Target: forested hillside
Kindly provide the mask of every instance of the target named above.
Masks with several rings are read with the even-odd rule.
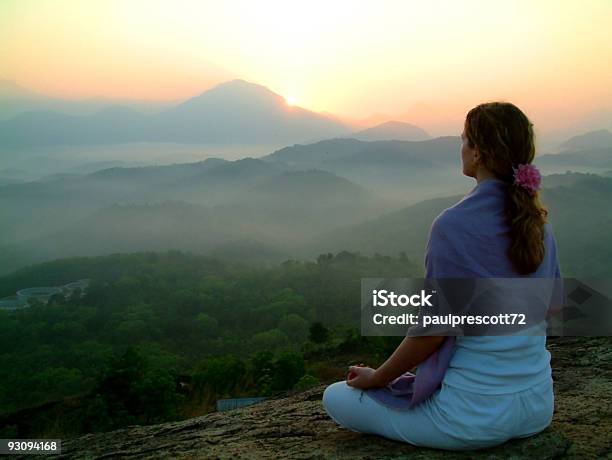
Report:
[[[364,257],[349,253],[321,255],[316,262],[287,261],[274,267],[247,267],[175,251],[164,253],[117,254],[104,257],[66,259],[30,267],[0,279],[0,295],[8,295],[23,287],[38,285],[59,285],[83,276],[93,280],[86,294],[52,298],[47,306],[41,304],[12,312],[0,311],[0,383],[0,401],[5,435],[25,430],[32,436],[53,432],[58,436],[113,428],[135,423],[152,423],[210,411],[219,397],[262,396],[314,384],[334,374],[338,356],[358,350],[360,355],[380,359],[397,342],[396,338],[363,339],[359,334],[360,279],[365,276],[422,276],[422,269],[404,257]],[[26,410],[27,417],[5,416],[16,411],[73,395],[79,396],[57,419],[32,422],[38,418]],[[37,416],[51,412],[43,407]]]

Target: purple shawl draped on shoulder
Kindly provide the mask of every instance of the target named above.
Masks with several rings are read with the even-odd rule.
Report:
[[[455,337],[446,337],[441,347],[419,365],[416,375],[408,372],[390,382],[385,387],[368,389],[367,394],[380,403],[393,409],[402,410],[410,409],[430,397],[440,386],[454,350]]]
[[[456,204],[442,212],[434,221],[430,230],[425,259],[426,278],[468,278],[492,276],[491,267],[494,266],[497,276],[513,276],[514,270],[506,259],[504,246],[507,233],[506,221],[503,215],[507,184],[497,179],[485,179],[479,183]],[[368,395],[380,403],[397,410],[407,410],[423,402],[439,389],[454,352],[456,337],[448,336],[439,349],[418,366],[416,375],[407,372],[389,383],[384,387],[366,390]]]

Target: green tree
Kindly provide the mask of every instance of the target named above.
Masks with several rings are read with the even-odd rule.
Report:
[[[142,348],[128,347],[123,354],[112,358],[110,365],[106,372],[102,377],[94,393],[100,397],[106,410],[99,423],[104,426],[104,417],[109,417],[117,427],[128,423],[151,423],[171,419],[176,416],[178,406],[182,397],[177,391],[173,372],[173,368],[155,348],[146,347]],[[98,400],[97,405],[103,405]]]
[[[303,391],[315,386],[319,383],[318,379],[312,375],[308,374],[304,374],[298,381],[294,386],[294,389],[299,391]]]
[[[136,423],[141,411],[139,404],[139,398],[134,389],[134,385],[145,372],[147,367],[145,359],[139,354],[135,348],[129,346],[123,354],[113,357],[105,373],[98,384],[95,393],[100,395],[104,401],[107,408],[108,414],[117,426]]]
[[[279,329],[283,332],[292,340],[296,342],[301,343],[307,339],[309,332],[308,322],[298,314],[293,313],[283,317],[279,323]]]
[[[310,340],[314,343],[323,343],[327,341],[329,337],[329,332],[327,328],[320,322],[316,322],[311,325],[309,330],[310,334],[309,336]]]
[[[83,376],[79,369],[70,369],[63,367],[49,367],[36,374],[34,378],[36,386],[41,393],[45,393],[49,399],[53,399],[68,395],[72,395],[80,392],[85,388]]]
[[[150,368],[133,383],[131,391],[137,397],[138,405],[138,412],[143,414],[145,423],[151,423],[164,421],[175,417],[178,404],[182,400],[182,396],[177,393],[175,379],[169,370],[155,367]]]
[[[253,349],[258,351],[273,350],[283,349],[287,347],[289,343],[288,336],[277,328],[255,334],[254,334],[251,341]]]
[[[218,335],[218,331],[219,325],[217,320],[213,317],[204,313],[201,313],[196,316],[197,329],[197,333],[202,335],[204,337],[214,337]]]
[[[284,352],[274,362],[272,374],[272,391],[281,391],[291,389],[305,373],[305,364],[302,356],[293,352]]]
[[[251,354],[249,365],[249,373],[251,377],[253,385],[257,391],[257,394],[262,395],[269,395],[271,391],[274,356],[272,352],[268,351],[262,351]]]
[[[229,356],[209,358],[199,363],[194,373],[194,381],[197,388],[201,391],[207,388],[211,390],[219,396],[225,395],[230,396],[246,380],[246,366],[243,361],[234,356],[228,355]]]

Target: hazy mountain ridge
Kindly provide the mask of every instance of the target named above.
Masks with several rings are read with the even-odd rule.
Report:
[[[427,140],[432,138],[425,130],[415,125],[404,122],[391,120],[377,125],[354,133],[353,137],[359,140],[369,141],[378,140],[391,140],[418,141]]]
[[[566,151],[587,150],[605,148],[612,148],[612,132],[606,129],[602,129],[593,131],[572,137],[559,146],[561,151]]]
[[[334,161],[343,160],[349,161],[353,158],[358,158],[368,154],[377,153],[381,155],[402,155],[402,158],[420,161],[451,163],[456,160],[460,146],[459,137],[447,136],[422,141],[408,141],[394,140],[364,141],[351,138],[337,138],[304,145],[296,145],[283,148],[263,157],[262,160],[277,161],[292,164],[315,166]]]
[[[204,196],[200,203],[180,201],[178,193],[171,202],[169,188],[157,187],[163,200],[126,201],[133,193],[123,191],[123,204],[101,204],[99,210],[71,205],[72,220],[62,219],[44,234],[2,247],[4,257],[2,270],[6,272],[29,263],[72,255],[94,255],[112,252],[140,250],[179,249],[211,254],[240,253],[235,247],[250,248],[257,260],[282,260],[288,258],[310,258],[322,253],[344,250],[392,255],[403,252],[416,263],[421,264],[431,222],[444,209],[459,201],[463,195],[431,199],[394,211],[388,203],[363,187],[325,171],[273,171],[263,168],[263,175],[254,174],[251,182],[246,182],[231,193],[218,188],[216,197],[226,198],[215,203],[203,199],[215,197],[213,184],[205,194],[206,181],[201,181],[200,193]],[[543,202],[550,210],[550,218],[556,233],[563,263],[579,273],[605,273],[611,253],[612,218],[609,213],[609,203],[612,199],[612,179],[592,174],[571,173],[544,177]],[[44,227],[57,209],[51,202],[65,202],[66,196],[46,193],[47,202],[29,225]],[[224,162],[201,175],[212,174],[218,168],[238,169],[250,163],[265,167],[269,163],[252,159],[240,162]],[[116,198],[120,197],[121,189],[115,185]],[[75,209],[81,212],[79,220],[75,220]],[[92,197],[97,193],[94,187],[89,192]],[[141,200],[146,199],[145,186]],[[75,195],[84,195],[73,189]]]
[[[34,182],[0,185],[0,203],[5,221],[0,226],[0,237],[4,247],[4,271],[38,260],[45,254],[62,257],[61,251],[48,251],[48,246],[65,247],[91,231],[88,226],[107,228],[114,238],[121,239],[122,224],[130,245],[118,244],[117,249],[142,248],[137,241],[138,232],[146,234],[146,225],[153,226],[147,249],[155,250],[157,242],[166,249],[174,240],[179,246],[187,241],[190,250],[210,252],[224,246],[231,253],[237,241],[244,247],[264,245],[263,255],[311,257],[314,253],[340,250],[375,251],[395,254],[402,250],[418,261],[422,258],[429,223],[445,204],[449,206],[473,186],[472,180],[460,174],[460,143],[457,137],[441,137],[425,141],[361,141],[349,138],[337,138],[304,145],[298,144],[278,150],[262,158],[245,158],[233,161],[213,158],[198,162],[161,166],[113,167],[82,175],[56,175]],[[598,170],[612,158],[612,152],[606,149],[537,157],[536,163],[545,173],[547,169],[568,170],[567,166]],[[547,176],[545,185],[576,187],[582,179],[580,174]],[[191,237],[188,229],[176,229],[172,226],[188,225],[212,236]],[[153,217],[146,206],[160,206],[159,211],[171,224],[161,222]],[[178,202],[194,206],[195,217],[181,214]],[[90,240],[105,250],[112,250],[99,233]],[[127,208],[143,219],[143,225],[124,213]],[[575,209],[586,209],[586,205],[567,199]],[[395,209],[399,211],[374,222],[369,221]],[[587,215],[581,220],[594,223],[594,216]],[[594,195],[595,210],[603,201]],[[78,242],[83,251],[89,250],[87,244]],[[595,223],[602,228],[607,228],[606,221]],[[129,206],[123,210],[112,208],[117,205]],[[559,215],[570,212],[560,207]],[[608,199],[605,187],[600,193]]]
[[[164,109],[174,104],[166,101],[136,100],[113,98],[103,98],[63,99],[49,96],[24,88],[12,81],[0,79],[0,120],[7,120],[27,112],[39,112],[43,111],[52,112],[68,115],[88,115],[114,105],[120,105],[144,113],[153,113]]]
[[[390,209],[390,205],[370,191],[328,172],[313,170],[290,173],[277,165],[254,159],[246,159],[233,162],[208,161],[195,164],[193,172],[179,164],[172,167],[114,168],[81,177],[47,183],[22,184],[3,188],[12,192],[12,196],[0,190],[0,200],[10,221],[3,226],[4,258],[1,270],[6,271],[28,263],[71,255],[94,255],[136,249],[150,250],[178,247],[198,252],[219,253],[221,246],[230,252],[234,244],[267,247],[266,254],[281,253],[286,257],[293,256],[293,248],[308,235],[348,223],[355,223]]]
[[[276,144],[325,138],[349,132],[338,120],[297,107],[288,106],[281,96],[264,87],[241,80],[234,80],[219,85],[197,96],[174,107],[150,115],[141,113],[126,107],[107,107],[93,114],[80,116],[63,114],[45,111],[23,113],[9,120],[0,122],[0,135],[3,139],[3,148],[19,147],[24,148],[53,145],[113,144],[138,142],[231,143]]]
[[[262,160],[276,162],[295,168],[314,168],[328,171],[371,189],[386,197],[399,203],[416,202],[426,197],[444,196],[466,190],[469,181],[458,172],[461,166],[459,138],[448,136],[424,141],[361,141],[349,138],[341,138],[328,140],[306,145],[296,145],[278,150],[262,158]]]
[[[256,187],[257,191],[264,193],[271,199],[283,200],[287,198],[289,194],[298,197],[311,198],[315,200],[321,198],[326,198],[326,202],[317,204],[326,206],[336,202],[348,201],[350,199],[363,198],[372,199],[372,193],[346,179],[325,171],[313,169],[306,171],[291,171],[285,172],[262,184]],[[311,196],[314,191],[319,196]]]
[[[551,169],[557,168],[571,167],[581,169],[589,168],[604,169],[608,169],[612,167],[612,145],[611,147],[595,148],[577,151],[573,150],[558,154],[549,154],[536,158],[536,164]]]
[[[337,172],[343,167],[350,169],[352,165],[370,163],[372,167],[384,168],[389,166],[393,169],[400,167],[430,168],[433,172],[438,168],[458,168],[460,164],[460,138],[452,136],[445,136],[422,141],[400,141],[396,140],[376,141],[365,141],[352,138],[336,138],[303,145],[299,144],[282,148],[261,158],[267,161],[275,161],[294,166],[319,168]],[[578,148],[559,154],[536,155],[535,164],[547,168],[556,168],[569,166],[608,169],[612,167],[612,147]]]
[[[247,189],[283,172],[314,169],[328,172],[383,195],[386,189],[397,188],[398,202],[405,203],[408,196],[415,200],[426,194],[418,191],[419,182],[440,194],[448,194],[448,174],[457,161],[454,138],[441,138],[417,143],[397,141],[362,142],[351,139],[336,139],[303,146],[299,145],[281,150],[261,159],[248,158],[232,161],[211,158],[201,162],[163,166],[109,168],[81,176],[57,176],[41,181],[0,186],[0,200],[7,220],[0,230],[4,242],[40,235],[39,229],[49,227],[60,229],[63,220],[69,222],[85,216],[85,212],[117,202],[155,202],[171,200],[185,201],[210,206],[244,200],[249,203]],[[448,168],[438,171],[433,163],[448,164]],[[279,157],[283,160],[288,156],[299,161],[268,161]],[[468,182],[459,175],[453,177],[458,184]],[[326,152],[331,152],[332,160],[323,162]],[[429,178],[422,174],[425,167],[430,174]],[[431,161],[423,163],[423,156],[429,157]],[[364,214],[356,210],[359,217]]]
[[[612,216],[609,211],[609,204],[612,200],[612,179],[594,174],[570,174],[553,176],[548,185],[548,176],[543,179],[542,201],[549,211],[549,218],[558,243],[561,265],[571,268],[564,276],[610,276],[609,262],[612,258]],[[423,261],[430,226],[432,221],[440,212],[459,201],[463,195],[428,200],[356,225],[336,229],[316,237],[305,246],[303,254],[334,251],[341,249],[369,254],[395,255],[402,252],[415,261]]]
[[[146,203],[173,200],[189,201],[192,197],[197,204],[207,200],[210,205],[215,204],[210,194],[211,184],[206,184],[204,173],[209,170],[219,168],[226,163],[235,164],[224,160],[209,159],[202,162],[167,166],[134,167],[126,168],[122,167],[105,169],[90,174],[52,180],[23,183],[0,187],[0,202],[6,219],[0,227],[1,237],[4,244],[15,241],[37,237],[49,232],[59,230],[89,215],[99,209],[117,203]],[[209,196],[203,196],[202,188],[208,187]],[[224,197],[223,190],[219,190],[218,196]]]

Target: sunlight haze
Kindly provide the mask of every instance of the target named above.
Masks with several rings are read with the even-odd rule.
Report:
[[[197,95],[219,83],[238,77],[262,85],[285,97],[289,104],[357,120],[380,115],[418,122],[436,132],[436,120],[460,120],[468,108],[481,101],[495,99],[510,100],[522,106],[547,129],[559,128],[591,111],[608,110],[612,104],[610,77],[612,73],[612,42],[609,31],[612,1],[563,2],[415,1],[254,2],[244,1],[205,2],[184,0],[78,1],[11,0],[0,3],[0,77],[33,91],[62,98],[119,98],[179,101]]]

